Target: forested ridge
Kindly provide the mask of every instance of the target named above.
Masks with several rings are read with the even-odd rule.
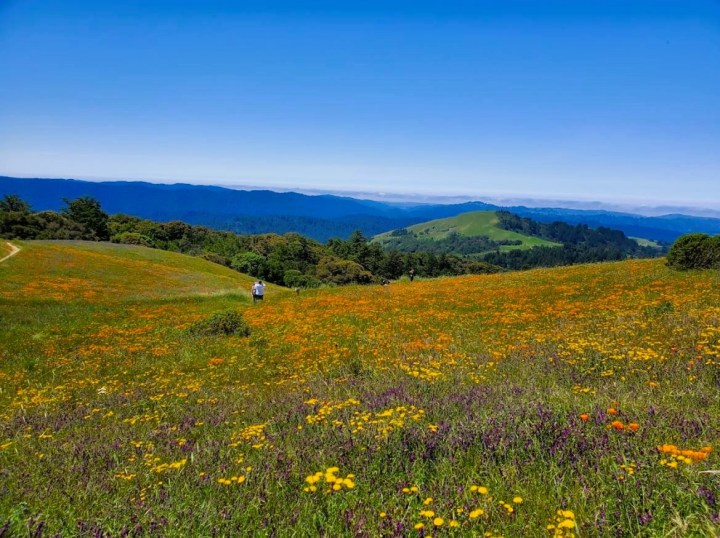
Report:
[[[537,267],[547,267],[605,261],[614,261],[630,258],[645,258],[661,256],[665,249],[653,247],[642,246],[636,241],[625,236],[622,231],[601,227],[593,229],[584,224],[573,225],[558,221],[550,223],[544,223],[521,217],[506,211],[498,211],[499,222],[498,226],[503,229],[560,243],[560,247],[537,246],[526,250],[498,251],[485,255],[482,259],[489,263],[513,270]]]
[[[560,243],[559,247],[538,246],[530,249],[501,251],[499,246],[513,242],[495,240],[482,236],[462,236],[454,232],[442,240],[419,241],[402,229],[393,232],[391,243],[384,248],[356,230],[348,239],[332,238],[323,244],[295,232],[284,233],[240,234],[174,221],[163,223],[122,214],[109,215],[103,211],[98,201],[88,196],[66,201],[62,211],[33,211],[28,203],[16,196],[8,195],[0,201],[0,237],[26,239],[97,240],[141,245],[199,256],[267,281],[291,287],[315,287],[326,284],[370,283],[396,279],[412,270],[417,277],[430,277],[497,272],[500,268],[512,270],[624,259],[630,257],[653,257],[664,253],[661,249],[640,245],[620,231],[602,227],[593,230],[584,224],[572,225],[563,222],[541,223],[503,211],[497,212],[500,228]]]
[[[16,196],[6,196],[0,203],[0,237],[11,239],[97,240],[139,245],[198,256],[270,282],[291,287],[316,287],[324,284],[337,285],[355,283],[363,284],[395,279],[412,270],[418,277],[432,277],[497,272],[498,268],[485,263],[443,254],[384,251],[379,245],[373,244],[358,230],[346,240],[335,238],[323,244],[296,233],[246,235],[214,230],[203,226],[196,226],[177,221],[162,223],[123,214],[109,215],[102,210],[98,201],[87,196],[65,201],[66,207],[59,212],[34,212],[26,202]]]

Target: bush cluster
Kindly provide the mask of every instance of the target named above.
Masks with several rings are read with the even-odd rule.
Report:
[[[694,269],[720,268],[720,236],[712,236],[700,233],[694,233],[685,235],[676,240],[670,249],[667,256],[667,265],[673,268],[681,270]]]
[[[230,310],[231,311],[218,312],[205,319],[199,321],[195,323],[188,328],[188,333],[194,336],[208,336],[223,335],[228,336],[232,335],[249,336],[252,330],[240,313]]]

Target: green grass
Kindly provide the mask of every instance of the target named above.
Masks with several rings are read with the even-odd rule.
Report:
[[[195,257],[140,246],[78,241],[16,241],[23,252],[3,262],[4,284],[0,290],[0,297],[19,300],[31,297],[35,300],[81,300],[125,301],[133,299],[169,299],[175,297],[233,294],[249,297],[253,279],[230,269]],[[272,292],[286,292],[284,288],[270,285]]]
[[[499,220],[495,211],[477,211],[460,214],[454,217],[434,220],[407,227],[409,231],[413,233],[420,239],[436,240],[446,238],[451,233],[455,232],[462,236],[486,236],[495,241],[510,240],[521,240],[521,245],[507,245],[501,246],[501,251],[532,248],[536,246],[563,246],[556,243],[539,238],[533,237],[502,229],[497,226]],[[391,231],[377,236],[373,240],[383,242],[390,238]]]
[[[663,247],[657,242],[656,241],[642,238],[634,237],[630,237],[630,239],[632,239],[636,241],[640,246],[657,248],[659,249]]]
[[[106,244],[22,242],[23,251],[0,266],[0,530],[12,536],[212,536],[497,536],[552,536],[545,526],[557,523],[557,509],[573,511],[579,536],[717,536],[720,492],[717,476],[704,472],[720,468],[717,452],[720,435],[720,289],[715,272],[673,272],[659,260],[638,260],[501,274],[316,290],[296,294],[271,286],[264,304],[253,305],[246,292],[251,278],[194,258],[140,248]],[[188,330],[196,322],[230,309],[242,315],[252,329],[249,336],[195,336]],[[694,451],[709,444],[715,449],[705,460],[671,467],[672,458],[656,449],[667,442]],[[339,477],[355,476],[337,492],[310,491],[306,478],[336,465]],[[471,486],[488,487],[486,496]]]
[[[0,239],[0,259],[1,259],[10,254],[12,251],[8,242],[5,241]]]

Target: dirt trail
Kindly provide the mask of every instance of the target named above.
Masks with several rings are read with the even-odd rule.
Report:
[[[13,245],[9,242],[5,243],[10,247],[11,251],[8,255],[2,258],[0,258],[0,263],[1,263],[6,260],[18,253],[20,250],[19,248]]]

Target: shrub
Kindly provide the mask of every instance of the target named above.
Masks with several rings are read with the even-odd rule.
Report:
[[[720,236],[713,237],[705,234],[698,233],[694,233],[683,236],[676,240],[670,249],[667,256],[667,265],[676,269],[684,270],[689,269],[698,269],[718,267],[720,264]]]
[[[133,232],[123,232],[118,234],[111,236],[111,242],[117,243],[146,246],[147,247],[154,247],[153,243],[151,239],[139,233]]]
[[[353,261],[329,257],[322,257],[319,262],[316,269],[316,274],[317,278],[327,283],[343,285],[344,284],[366,284],[372,282],[374,276],[359,264]]]
[[[231,263],[230,259],[217,253],[207,251],[202,254],[201,258],[216,264],[222,265],[230,268]]]
[[[218,312],[207,318],[199,321],[195,323],[188,328],[188,333],[194,336],[234,335],[245,336],[249,336],[251,332],[251,328],[244,319],[241,314],[235,311],[226,311],[222,312]]]
[[[285,270],[283,281],[286,287],[293,288],[318,288],[321,282],[315,277],[301,273],[301,271],[295,269]]]

